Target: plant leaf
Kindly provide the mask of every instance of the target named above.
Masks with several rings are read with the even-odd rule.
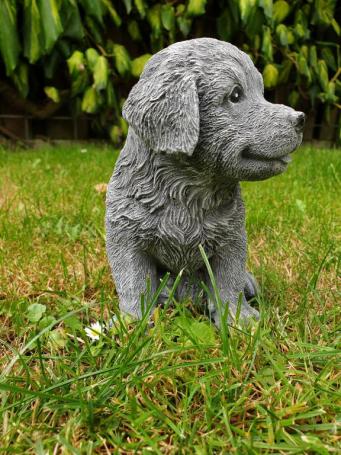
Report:
[[[99,56],[95,65],[94,70],[94,86],[97,90],[101,90],[105,88],[106,88],[108,80],[109,69],[108,68],[108,63],[107,59],[103,56]]]
[[[111,0],[102,0],[103,3],[106,7],[109,13],[113,20],[113,21],[117,27],[120,27],[122,21],[116,10],[110,1]]]
[[[101,24],[103,24],[103,19],[104,13],[105,11],[104,6],[101,0],[80,0],[80,4],[81,3],[86,14],[93,17]]]
[[[145,54],[141,56],[134,59],[131,63],[131,72],[134,77],[138,78],[142,72],[146,63],[150,59],[152,55],[150,54]]]
[[[271,88],[276,86],[277,84],[279,74],[278,70],[276,66],[272,64],[267,64],[263,70],[263,74],[264,84],[266,88]]]
[[[134,3],[138,11],[141,18],[144,18],[146,13],[145,10],[145,5],[143,0],[134,0]]]
[[[166,5],[162,5],[161,10],[161,18],[163,27],[168,31],[170,31],[174,30],[175,26],[175,15],[173,6],[167,3]]]
[[[272,61],[273,60],[273,56],[272,43],[271,31],[269,27],[264,27],[263,38],[262,46],[262,50],[264,54],[268,61]]]
[[[43,315],[46,311],[46,306],[38,303],[34,303],[29,306],[27,310],[27,317],[30,322],[37,322],[41,319]]]
[[[24,0],[24,54],[28,59],[30,63],[35,63],[44,52],[44,48],[42,45],[42,34],[40,14],[37,4],[36,0]]]
[[[130,66],[131,64],[129,55],[125,47],[121,45],[117,44],[113,44],[113,49],[115,64],[117,70],[120,75],[123,76],[129,72],[130,70]]]
[[[190,16],[196,16],[201,15],[205,13],[206,1],[208,0],[189,0],[189,2],[187,8],[187,14]]]
[[[275,23],[282,23],[289,13],[290,11],[290,7],[288,3],[284,0],[277,0],[273,5],[273,12],[272,17]]]
[[[288,32],[286,26],[283,24],[279,24],[276,28],[276,33],[282,46],[287,46],[288,44]]]
[[[62,26],[57,4],[56,0],[38,0],[38,4],[41,17],[42,26],[44,34],[45,50],[48,54],[63,31],[63,26]]]
[[[84,30],[79,10],[77,3],[73,0],[66,0],[62,5],[61,13],[62,21],[64,28],[63,36],[78,40],[81,40],[84,36]]]
[[[265,16],[269,19],[272,19],[273,9],[273,1],[271,0],[259,0],[259,6],[263,8]]]
[[[160,36],[161,32],[161,12],[160,5],[158,4],[153,7],[153,8],[149,9],[147,14],[147,18],[151,26],[153,35],[157,38]]]
[[[99,57],[99,53],[93,48],[88,48],[85,53],[88,66],[91,72],[94,72],[95,67]]]
[[[16,0],[0,0],[0,50],[6,69],[6,74],[9,75],[14,71],[18,63],[20,50],[20,46],[17,29],[17,15]]]
[[[249,18],[252,11],[256,5],[256,0],[239,0],[239,5],[242,22],[245,24],[247,23],[248,19]]]
[[[83,112],[90,113],[94,113],[97,111],[99,103],[98,101],[98,97],[96,89],[93,87],[88,87],[85,92],[82,101],[81,107]]]
[[[60,102],[60,98],[59,91],[54,87],[50,86],[46,86],[45,88],[44,86],[44,91],[48,97],[54,101],[56,103]]]

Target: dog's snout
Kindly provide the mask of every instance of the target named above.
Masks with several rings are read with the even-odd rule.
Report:
[[[297,132],[302,132],[305,122],[305,114],[302,112],[295,112],[295,113],[290,115],[290,120]]]

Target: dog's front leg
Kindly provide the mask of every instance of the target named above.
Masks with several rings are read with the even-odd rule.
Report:
[[[245,287],[247,280],[247,273],[245,269],[246,253],[246,243],[237,244],[231,245],[227,248],[225,248],[213,257],[210,262],[215,279],[220,298],[223,306],[221,310],[223,314],[228,304],[229,315],[228,320],[232,322],[236,316],[239,300],[241,297],[240,320],[246,321],[252,318],[258,319],[259,315],[258,311],[251,307],[247,302],[245,295]],[[210,302],[210,311],[212,319],[219,328],[220,325],[220,315],[216,303]],[[211,292],[214,294],[213,288],[211,284]]]
[[[158,284],[157,279],[157,273],[156,266],[152,258],[144,252],[124,245],[118,245],[117,242],[111,242],[107,240],[107,251],[109,260],[119,299],[119,305],[120,309],[123,313],[127,313],[140,320],[146,308],[141,308],[141,296],[144,295],[145,306],[149,305],[151,299],[155,293]],[[146,286],[149,281],[150,286]]]

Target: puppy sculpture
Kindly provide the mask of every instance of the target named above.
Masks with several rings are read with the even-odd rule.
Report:
[[[146,283],[149,279],[151,294],[156,290],[164,273],[168,271],[175,277],[183,268],[184,276],[179,297],[187,295],[195,297],[200,279],[209,284],[199,246],[202,245],[210,261],[222,302],[229,305],[230,318],[235,315],[240,294],[242,298],[240,317],[246,319],[258,316],[258,312],[249,305],[248,300],[257,294],[256,280],[246,270],[246,239],[244,206],[238,181],[262,180],[284,172],[290,161],[290,155],[301,143],[305,115],[286,106],[267,102],[264,98],[262,77],[249,57],[233,45],[215,39],[201,38],[176,43],[154,55],[147,64],[138,82],[131,91],[123,107],[123,116],[129,124],[128,135],[108,187],[106,221],[106,238],[107,252],[119,298],[121,310],[137,318],[141,317],[141,294],[146,293]],[[220,325],[219,313],[211,301],[207,304],[215,324]]]

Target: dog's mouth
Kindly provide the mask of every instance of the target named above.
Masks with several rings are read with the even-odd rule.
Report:
[[[285,165],[289,164],[290,163],[292,159],[290,155],[293,151],[289,152],[285,152],[285,154],[278,156],[266,156],[262,154],[256,152],[251,149],[251,147],[247,146],[242,150],[241,155],[243,159],[260,161],[266,163],[275,162],[279,162]]]

